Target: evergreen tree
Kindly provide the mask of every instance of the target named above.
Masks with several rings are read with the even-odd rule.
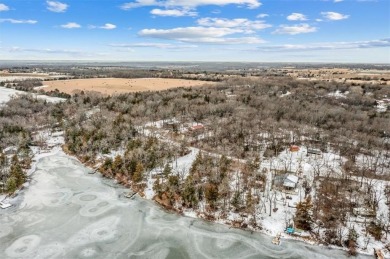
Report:
[[[224,177],[222,180],[221,185],[220,183],[218,190],[219,188],[219,196],[223,198],[223,209],[225,209],[230,196],[230,182],[228,177]]]
[[[127,172],[127,174],[132,176],[135,173],[137,165],[137,161],[133,158],[132,157],[126,166],[128,174]]]
[[[312,205],[310,196],[308,196],[304,201],[300,202],[297,204],[295,218],[294,216],[295,227],[303,230],[310,231],[312,222],[313,222],[311,214],[311,209],[313,205]]]
[[[138,162],[136,168],[136,169],[133,176],[133,181],[136,183],[138,183],[142,181],[143,179],[144,168],[142,164],[143,163]]]
[[[172,193],[177,193],[179,188],[179,177],[176,175],[169,175],[168,180],[168,186],[169,188]]]
[[[114,160],[112,164],[112,169],[114,173],[121,173],[122,169],[123,161],[121,156],[119,155],[117,155]]]
[[[241,207],[241,195],[239,191],[236,191],[233,196],[233,198],[231,202],[232,206],[235,207],[236,211],[239,211]]]
[[[18,158],[15,154],[12,159],[12,163],[10,169],[10,177],[14,177],[15,179],[16,187],[17,187],[23,184],[26,180],[26,176],[20,165],[20,163]]]
[[[195,185],[195,183],[192,176],[190,174],[186,179],[184,184],[184,188],[182,193],[182,197],[184,202],[187,206],[192,208],[197,207],[198,203],[197,195]]]
[[[2,167],[6,167],[7,165],[7,161],[8,163],[6,155],[4,153],[0,152],[0,170]]]
[[[10,193],[12,193],[16,191],[17,187],[17,181],[15,177],[9,177],[6,183],[6,190]]]
[[[251,195],[251,190],[249,189],[246,196],[246,209],[247,213],[252,214],[253,214],[255,206],[255,205],[252,194]]]
[[[154,181],[153,189],[156,194],[160,199],[162,194],[163,193],[162,188],[160,181],[160,179],[158,175],[155,182]]]
[[[193,174],[198,171],[199,167],[199,166],[203,164],[203,156],[201,151],[199,151],[195,159],[192,164],[192,165],[190,169],[190,174]]]
[[[212,183],[207,183],[205,187],[205,195],[206,201],[210,204],[211,208],[215,208],[215,206],[218,200],[218,186]]]
[[[220,180],[224,179],[229,169],[229,168],[231,161],[224,155],[220,157],[219,163]]]
[[[164,168],[163,173],[166,178],[168,178],[171,173],[172,173],[172,169],[169,163],[167,163]]]
[[[348,251],[350,255],[355,255],[357,254],[356,250],[357,244],[358,235],[355,229],[353,228],[351,229],[349,229],[348,238],[348,240],[346,242],[347,248],[348,246]]]

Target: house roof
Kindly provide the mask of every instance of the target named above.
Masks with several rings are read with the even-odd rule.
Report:
[[[321,154],[321,150],[309,148],[308,147],[307,152],[310,153],[317,154]]]
[[[11,146],[6,148],[2,151],[5,152],[7,153],[8,152],[16,152],[17,150],[18,149],[14,146]]]
[[[295,184],[298,183],[298,177],[294,175],[288,174],[285,180],[286,183],[286,180]]]
[[[283,186],[287,187],[294,188],[296,187],[296,183],[285,181],[283,184]]]
[[[202,125],[194,125],[196,126],[192,126],[193,131],[194,130],[202,129],[205,127]]]

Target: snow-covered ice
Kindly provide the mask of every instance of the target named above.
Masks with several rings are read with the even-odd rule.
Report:
[[[120,197],[125,189],[115,184],[110,180],[87,174],[89,170],[77,161],[58,150],[46,156],[42,155],[36,164],[31,185],[17,197],[13,209],[0,211],[0,258],[74,258],[90,256],[97,258],[119,257],[166,258],[249,258],[282,257],[309,258],[348,258],[344,251],[313,246],[300,242],[284,240],[279,247],[272,244],[271,237],[260,233],[252,233],[235,229],[230,229],[226,226],[208,223],[203,221],[167,213],[152,202],[137,197],[131,200]],[[363,254],[357,258],[366,258]]]

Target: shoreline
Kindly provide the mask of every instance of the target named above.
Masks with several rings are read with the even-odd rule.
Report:
[[[204,214],[194,211],[194,213],[189,213],[185,211],[181,211],[173,207],[166,206],[162,203],[157,201],[155,196],[151,199],[147,198],[136,191],[132,184],[125,186],[119,182],[115,178],[104,176],[99,172],[100,177],[103,177],[115,181],[122,186],[136,192],[141,199],[151,201],[160,208],[169,213],[188,218],[201,220],[209,223],[221,225],[231,228],[242,230],[248,233],[259,233],[271,238],[275,236],[266,229],[257,229],[249,227],[245,228],[239,226],[235,226],[233,222],[229,221],[213,220],[206,218]],[[18,208],[22,201],[18,201],[19,195],[24,189],[29,187],[32,176],[36,170],[36,166],[40,159],[57,154],[63,154],[78,161],[83,166],[91,170],[95,170],[94,165],[85,163],[76,155],[68,153],[64,148],[64,143],[57,143],[57,145],[51,147],[50,151],[41,153],[39,147],[33,147],[34,156],[32,158],[31,168],[26,173],[29,179],[26,183],[23,184],[21,188],[16,191],[14,197],[8,196],[3,200],[15,201],[12,205]],[[335,249],[344,251],[346,257],[349,257],[347,248],[330,245],[322,244],[314,240],[309,240],[302,238],[288,235],[283,232],[281,235],[281,241],[285,240],[294,241],[307,244],[313,246],[331,249]],[[358,255],[371,256],[371,253],[358,250]],[[203,217],[198,215],[203,214]],[[60,135],[55,137],[61,137]]]
[[[122,194],[128,190],[110,179],[89,175],[90,170],[73,157],[60,152],[52,155],[37,161],[37,171],[33,174],[31,185],[21,192],[17,201],[22,203],[17,209],[10,210],[1,216],[6,223],[6,230],[13,229],[14,233],[9,235],[0,246],[0,257],[9,258],[16,247],[21,249],[25,244],[19,241],[31,236],[37,237],[41,243],[22,252],[25,258],[41,257],[51,251],[52,257],[63,257],[68,258],[83,257],[85,251],[96,251],[98,257],[110,257],[114,251],[121,257],[127,257],[131,255],[150,258],[157,254],[168,254],[166,249],[173,251],[168,258],[239,258],[243,255],[260,258],[273,257],[281,253],[285,255],[295,254],[297,258],[331,258],[347,258],[344,251],[330,249],[308,245],[301,242],[284,240],[281,246],[274,246],[271,242],[271,238],[263,234],[231,229],[224,225],[187,217],[182,217],[172,213],[168,213],[154,202],[137,197],[133,200],[126,199]],[[92,208],[98,208],[101,202],[107,202],[107,207],[103,208],[95,213],[88,211]],[[56,201],[54,196],[50,195],[55,193],[72,194],[61,196],[65,199]],[[94,237],[103,230],[107,231],[108,235]],[[90,195],[96,195],[96,199],[91,202],[82,198],[94,197]],[[68,169],[57,171],[56,167],[63,166]],[[359,259],[372,258],[364,255],[358,255]],[[45,218],[50,220],[44,223]],[[24,220],[18,223],[17,219]],[[28,226],[35,223],[32,228]],[[112,235],[108,233],[117,233]]]
[[[274,237],[270,231],[266,229],[253,229],[248,226],[247,228],[240,227],[234,226],[234,223],[230,221],[228,222],[224,222],[217,220],[211,220],[201,216],[196,216],[201,213],[194,211],[196,213],[185,213],[185,211],[181,211],[171,206],[167,206],[161,202],[157,201],[156,196],[151,199],[144,197],[147,196],[142,193],[142,195],[134,188],[132,184],[129,184],[129,186],[125,186],[114,178],[105,176],[98,171],[92,165],[84,163],[77,155],[67,153],[63,148],[64,146],[62,145],[61,151],[66,155],[71,157],[77,160],[84,166],[91,170],[96,170],[100,176],[115,181],[122,186],[129,189],[137,194],[142,199],[146,200],[151,201],[159,207],[168,213],[174,214],[179,216],[188,218],[201,220],[209,223],[221,225],[232,228],[244,231],[248,233],[259,233],[267,236],[268,237]],[[346,252],[345,257],[355,257],[360,254],[366,256],[370,256],[373,254],[371,253],[358,250],[357,255],[353,256],[348,254],[348,248],[331,245],[328,245],[320,243],[316,240],[309,240],[296,236],[292,236],[282,232],[280,235],[281,241],[286,240],[299,242],[318,247],[340,250]]]

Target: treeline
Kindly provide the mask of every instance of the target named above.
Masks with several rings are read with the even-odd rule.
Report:
[[[54,105],[28,95],[21,95],[13,98],[5,105],[1,106],[0,111],[0,180],[2,187],[0,191],[10,193],[14,192],[18,188],[25,182],[26,178],[25,172],[30,166],[32,156],[30,146],[33,141],[33,133],[43,126],[55,128],[61,120],[61,110],[58,105]]]
[[[33,91],[35,87],[43,86],[42,85],[42,80],[40,79],[24,79],[26,80],[22,80],[4,81],[0,82],[0,86],[1,86],[14,89],[16,90],[29,92]]]
[[[4,81],[0,82],[0,86],[26,92],[35,93],[41,94],[53,97],[56,97],[70,99],[71,95],[61,92],[57,89],[50,91],[45,91],[41,89],[34,89],[37,87],[43,86],[43,81],[40,79],[24,79],[26,80],[22,80]]]
[[[154,169],[163,167],[175,158],[182,156],[186,151],[174,145],[168,145],[159,141],[153,137],[144,137],[140,136],[134,138],[128,142],[126,147],[122,155],[117,155],[113,158],[107,156],[99,168],[99,170],[104,176],[116,179],[126,186],[131,186],[135,189],[143,192],[145,186],[144,181],[149,173]]]
[[[19,97],[13,98],[5,105],[0,108],[0,148],[3,149],[12,146],[19,148],[28,148],[31,141],[31,133],[39,128],[39,126],[46,124],[52,124],[58,120],[55,117],[55,105],[46,102],[46,101],[35,98],[29,95],[20,95]]]
[[[32,160],[28,157],[24,156],[20,162],[18,155],[13,155],[11,161],[4,153],[0,152],[0,181],[1,185],[0,189],[0,193],[13,193],[26,181],[27,177],[25,171],[22,169],[28,169],[30,166]]]
[[[372,183],[362,179],[390,179],[389,171],[390,147],[389,139],[390,119],[389,111],[383,113],[376,111],[376,101],[390,95],[390,89],[382,86],[372,85],[356,86],[338,83],[299,81],[281,77],[249,79],[240,77],[231,79],[212,87],[190,88],[178,88],[165,91],[124,94],[108,97],[93,93],[76,94],[65,107],[66,127],[66,143],[73,152],[93,160],[100,153],[108,153],[112,150],[124,150],[124,155],[105,159],[99,170],[106,176],[115,178],[120,182],[141,191],[145,188],[148,174],[157,167],[162,169],[154,181],[155,200],[166,207],[179,211],[192,207],[208,219],[225,218],[230,210],[247,219],[232,223],[242,227],[262,228],[255,213],[274,213],[277,192],[265,189],[267,173],[259,170],[262,157],[273,157],[293,144],[301,145],[340,154],[348,160],[341,162],[346,176],[335,178],[331,168],[325,169],[327,177],[320,176],[320,164],[313,179],[304,181],[305,199],[298,205],[293,220],[299,228],[310,231],[325,243],[349,247],[351,254],[356,253],[357,235],[355,229],[349,229],[349,233],[345,233],[344,229],[355,208],[368,208],[375,212],[378,208],[378,201]],[[211,156],[206,153],[199,153],[188,174],[172,169],[169,162],[174,154],[179,155],[178,145],[184,149],[191,145],[222,156]],[[159,138],[160,131],[154,133],[153,126],[144,126],[148,123],[161,120],[169,121],[174,117],[179,123],[169,136],[176,142],[173,153],[161,147],[170,147]],[[384,220],[372,220],[366,224],[366,232],[378,239],[389,232],[389,224]],[[186,123],[195,122],[206,126],[202,133],[181,134],[179,128]],[[356,162],[361,154],[376,160],[362,169]],[[337,91],[345,94],[346,98],[337,98],[331,94]],[[227,158],[227,156],[247,160],[245,164]],[[153,141],[155,148],[151,148],[146,143]],[[362,182],[354,180],[357,175]],[[316,195],[311,197],[312,189]]]
[[[291,144],[304,145],[326,151],[330,149],[353,160],[361,152],[369,153],[375,150],[384,150],[389,154],[390,144],[387,140],[390,135],[390,111],[382,113],[376,111],[376,101],[390,95],[390,88],[372,85],[353,86],[339,83],[314,82],[300,81],[277,77],[255,79],[241,78],[231,79],[214,87],[188,88],[178,88],[165,91],[124,94],[108,97],[88,93],[75,95],[65,109],[69,120],[67,131],[73,136],[65,136],[71,145],[79,146],[73,152],[95,153],[99,150],[106,151],[108,147],[116,148],[120,146],[121,142],[129,140],[135,133],[134,127],[142,127],[148,122],[176,118],[180,123],[196,122],[206,124],[207,135],[194,140],[192,144],[203,149],[240,158],[254,158],[260,150],[266,150],[268,154],[275,155]],[[328,94],[336,92],[349,92],[346,98],[336,98]],[[98,107],[98,111],[89,118],[85,116],[86,110]]]
[[[220,211],[218,217],[226,219],[229,211],[246,214],[251,217],[251,223],[254,228],[260,227],[260,223],[256,223],[256,219],[255,214],[256,210],[255,206],[261,202],[262,198],[259,192],[264,191],[265,174],[256,172],[260,166],[260,160],[248,161],[245,165],[238,164],[224,156],[218,157],[208,155],[207,153],[199,152],[188,173],[174,172],[170,165],[166,165],[162,174],[158,175],[153,187],[156,194],[156,200],[160,203],[169,208],[174,208],[180,211],[187,208],[192,208],[201,213],[205,213],[204,217],[210,220],[214,220],[216,211]]]

